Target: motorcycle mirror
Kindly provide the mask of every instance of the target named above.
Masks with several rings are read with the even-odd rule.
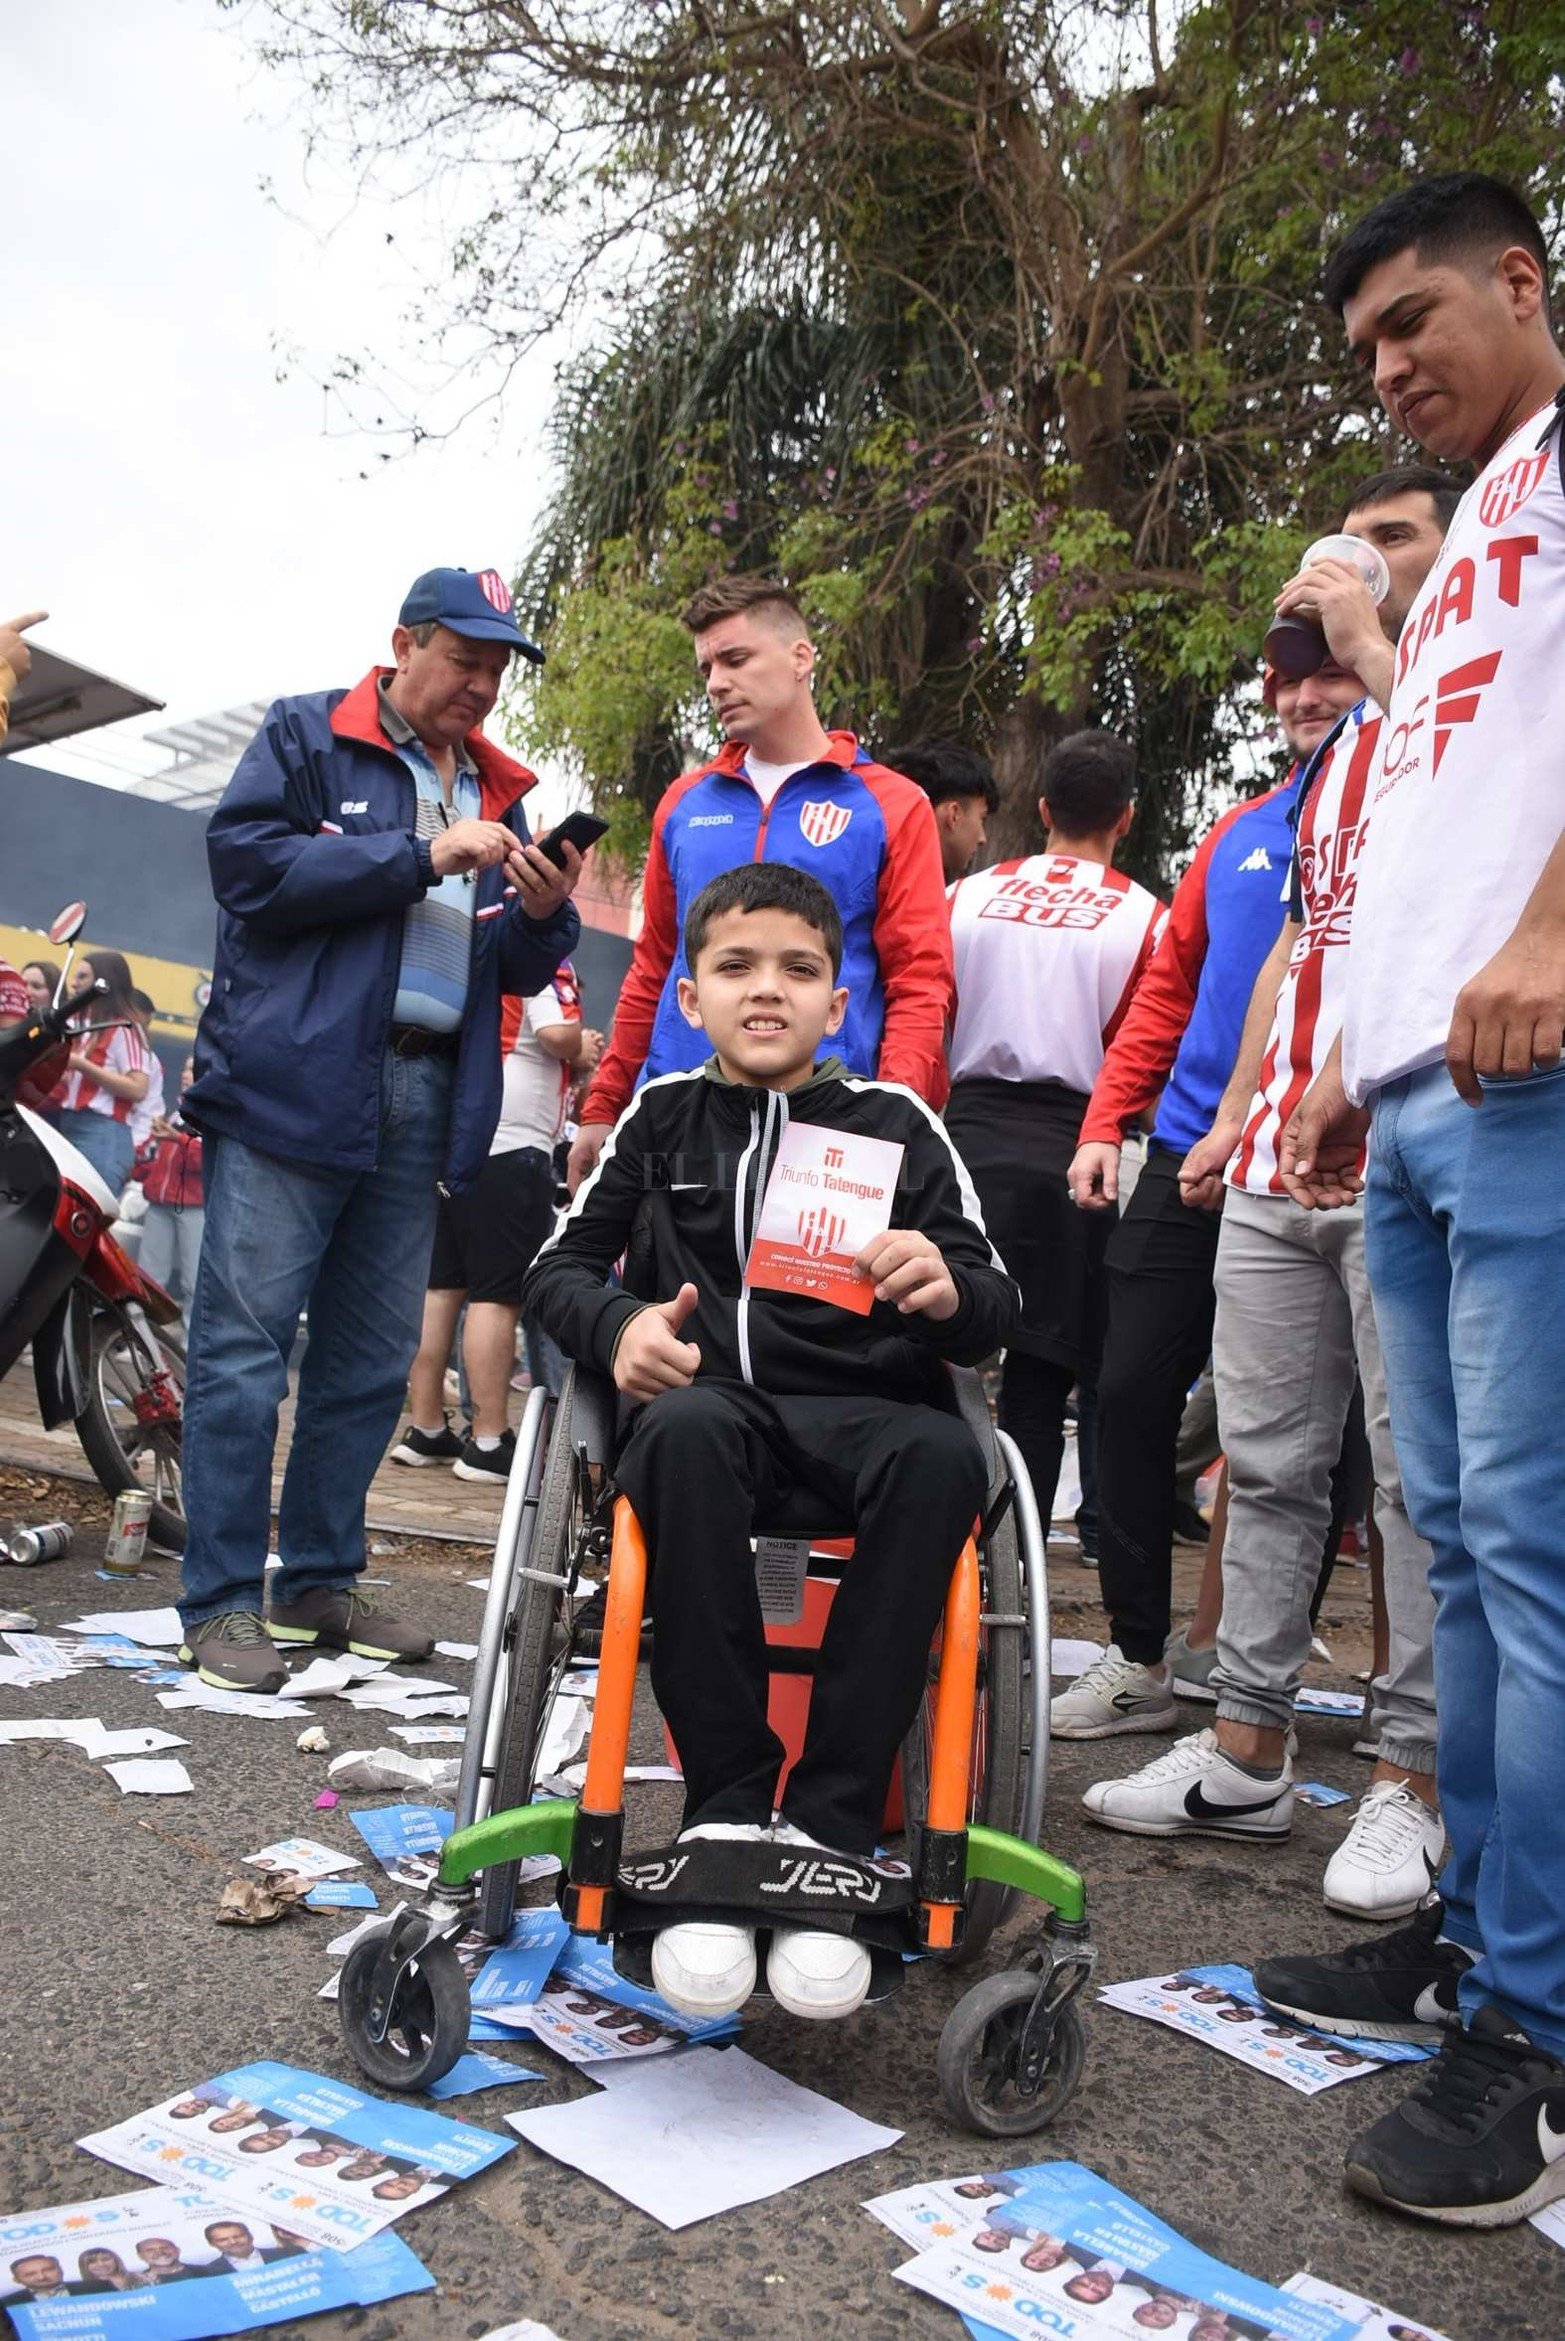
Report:
[[[74,943],[83,931],[88,917],[86,902],[77,901],[69,904],[57,914],[48,929],[49,940],[57,946]]]

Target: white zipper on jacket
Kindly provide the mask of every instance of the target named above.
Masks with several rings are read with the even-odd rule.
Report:
[[[737,1173],[734,1229],[741,1283],[736,1322],[741,1377],[746,1384],[754,1385],[749,1336],[750,1291],[743,1275],[769,1175],[769,1168],[789,1119],[786,1095],[768,1089],[763,1126],[758,1112],[759,1100],[752,1102],[752,1136],[740,1159]],[[746,1174],[759,1147],[759,1159],[756,1166],[754,1207],[747,1231],[745,1208]]]

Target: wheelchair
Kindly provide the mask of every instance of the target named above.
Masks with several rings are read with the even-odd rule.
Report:
[[[650,1984],[650,1940],[659,1925],[694,1919],[822,1924],[868,1943],[874,1972],[867,2006],[901,1987],[913,1954],[960,1967],[976,1962],[1019,1895],[1044,1905],[1044,1924],[1013,1965],[974,1984],[951,2011],[937,2048],[938,2087],[951,2120],[991,2138],[1031,2135],[1055,2117],[1080,2082],[1086,2041],[1076,1998],[1095,1965],[1081,1877],[1038,1845],[1047,1789],[1050,1632],[1044,1525],[1015,1443],[993,1427],[976,1373],[950,1367],[950,1402],[972,1429],[990,1464],[986,1507],[954,1570],[922,1704],[904,1743],[885,1826],[903,1832],[902,1860],[799,1859],[749,1846],[693,1845],[706,1860],[681,1864],[682,1848],[624,1849],[624,1786],[644,1629],[647,1559],[639,1522],[612,1479],[622,1401],[606,1378],[573,1366],[556,1403],[534,1389],[520,1427],[496,1541],[455,1802],[455,1824],[425,1903],[363,1936],[342,1967],[338,2007],[347,2048],[372,2082],[400,2090],[421,2090],[447,2072],[466,2046],[471,2006],[458,1940],[501,1940],[512,1924],[522,1863],[541,1854],[558,1858],[560,1908],[574,1933],[609,1942],[615,1967],[633,1983]],[[851,1543],[812,1537],[802,1625],[768,1627],[773,1727],[788,1741],[787,1709],[802,1707],[825,1609]],[[597,1691],[580,1798],[535,1797],[550,1718],[573,1664],[597,1658]]]

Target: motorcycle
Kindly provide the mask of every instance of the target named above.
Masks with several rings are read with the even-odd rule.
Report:
[[[85,903],[65,909],[48,929],[52,944],[69,948],[52,1004],[0,1032],[0,1378],[7,1374],[30,1342],[39,1408],[46,1431],[72,1422],[97,1480],[110,1495],[137,1488],[153,1497],[149,1534],[164,1549],[182,1550],[185,1530],[181,1485],[181,1428],[185,1362],[178,1304],[123,1249],[110,1233],[119,1200],[84,1156],[17,1095],[31,1070],[73,1035],[72,1021],[104,985],[68,997],[66,988],[76,942],[86,923]]]

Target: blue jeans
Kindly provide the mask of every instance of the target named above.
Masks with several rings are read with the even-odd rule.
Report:
[[[308,1305],[310,1334],[299,1377],[294,1433],[277,1517],[281,1567],[274,1598],[289,1603],[314,1587],[347,1583],[363,1570],[365,1494],[394,1430],[419,1332],[447,1137],[453,1064],[438,1057],[387,1056],[383,1064],[378,1161],[369,1173],[325,1173],[261,1154],[231,1138],[208,1139],[205,1150],[205,1225],[191,1308],[183,1442],[184,1491],[188,1521],[181,1614],[187,1629],[228,1610],[262,1610],[277,1418],[300,1311]]]
[[[128,1179],[134,1156],[134,1143],[129,1124],[88,1108],[62,1110],[57,1117],[57,1126],[63,1136],[83,1154],[116,1195],[120,1195]]]
[[[1565,1354],[1565,1068],[1488,1084],[1479,1109],[1460,1102],[1441,1064],[1390,1084],[1376,1100],[1365,1217],[1369,1266],[1408,1514],[1432,1547],[1439,1733],[1438,1778],[1452,1854],[1440,1882],[1449,1936],[1479,1956],[1460,1987],[1463,2011],[1497,2002],[1546,2050],[1565,2055],[1565,1440],[1560,1423]]]

